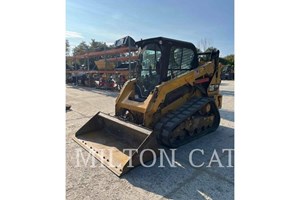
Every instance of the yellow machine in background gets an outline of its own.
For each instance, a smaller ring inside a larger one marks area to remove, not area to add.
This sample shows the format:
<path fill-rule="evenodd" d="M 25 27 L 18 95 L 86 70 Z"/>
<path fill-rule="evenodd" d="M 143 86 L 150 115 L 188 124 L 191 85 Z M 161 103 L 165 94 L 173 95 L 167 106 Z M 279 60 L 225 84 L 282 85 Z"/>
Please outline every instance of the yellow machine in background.
<path fill-rule="evenodd" d="M 220 117 L 218 109 L 222 107 L 222 97 L 219 93 L 219 88 L 221 81 L 221 68 L 219 64 L 219 51 L 215 50 L 211 52 L 201 53 L 197 53 L 195 46 L 191 43 L 160 37 L 135 42 L 140 51 L 140 62 L 136 69 L 136 78 L 127 81 L 116 100 L 115 109 L 115 116 L 110 116 L 99 112 L 82 127 L 74 136 L 74 140 L 87 150 L 112 171 L 119 176 L 127 172 L 133 166 L 139 165 L 141 161 L 144 162 L 154 159 L 153 151 L 157 153 L 160 145 L 164 145 L 170 147 L 177 147 L 216 130 L 220 122 Z M 202 57 L 205 62 L 198 62 Z"/>

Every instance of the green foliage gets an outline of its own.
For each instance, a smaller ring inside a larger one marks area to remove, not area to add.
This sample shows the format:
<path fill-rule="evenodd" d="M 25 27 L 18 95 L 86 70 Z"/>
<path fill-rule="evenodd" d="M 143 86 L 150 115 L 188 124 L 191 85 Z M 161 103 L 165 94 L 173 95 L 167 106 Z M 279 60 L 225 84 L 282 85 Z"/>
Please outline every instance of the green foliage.
<path fill-rule="evenodd" d="M 91 39 L 91 41 L 88 45 L 84 40 L 73 49 L 73 56 L 80 55 L 87 53 L 99 51 L 108 50 L 113 48 L 111 44 L 111 46 L 106 46 L 108 45 L 104 42 L 99 42 L 94 39 Z M 77 64 L 80 66 L 85 66 L 85 67 L 89 66 L 89 69 L 96 69 L 95 61 L 103 58 L 99 56 L 97 57 L 91 57 L 88 59 L 80 59 L 76 60 L 76 64 Z"/>
<path fill-rule="evenodd" d="M 70 41 L 66 40 L 66 45 L 65 43 L 66 47 L 66 50 L 65 51 L 66 55 L 69 55 L 70 51 L 70 47 L 69 42 Z"/>
<path fill-rule="evenodd" d="M 113 46 L 112 45 L 108 46 L 107 45 L 105 42 L 99 42 L 94 39 L 91 39 L 91 41 L 88 45 L 84 40 L 73 49 L 73 56 L 80 55 L 87 53 L 99 51 L 108 50 L 113 48 Z M 92 57 L 88 59 L 80 59 L 76 60 L 76 64 L 80 66 L 84 65 L 85 67 L 89 66 L 89 69 L 96 69 L 96 66 L 94 61 L 101 59 L 102 57 L 98 56 L 100 57 Z"/>
<path fill-rule="evenodd" d="M 229 55 L 223 58 L 228 62 L 229 65 L 234 65 L 234 54 L 230 54 L 232 55 Z"/>
<path fill-rule="evenodd" d="M 230 54 L 232 55 L 228 55 L 222 58 L 222 57 L 219 58 L 219 62 L 223 65 L 227 65 L 234 66 L 234 54 Z M 205 52 L 210 52 L 214 50 L 218 50 L 217 49 L 213 47 L 210 47 L 206 49 Z"/>
<path fill-rule="evenodd" d="M 228 65 L 228 61 L 225 59 L 221 57 L 220 56 L 219 61 L 222 65 Z"/>
<path fill-rule="evenodd" d="M 226 56 L 222 58 L 220 56 L 219 61 L 222 65 L 224 65 L 234 66 L 234 54 L 233 54 Z"/>
<path fill-rule="evenodd" d="M 91 42 L 88 44 L 87 45 L 85 41 L 83 41 L 73 49 L 73 55 L 78 55 L 90 52 L 100 51 L 107 50 L 112 48 L 112 46 L 107 46 L 105 42 L 99 42 L 94 39 L 91 39 Z"/>
<path fill-rule="evenodd" d="M 98 42 L 94 39 L 91 39 L 91 41 L 89 47 L 90 52 L 96 51 L 100 51 L 110 49 L 106 44 L 105 42 Z"/>
<path fill-rule="evenodd" d="M 89 47 L 86 43 L 87 42 L 82 41 L 79 45 L 75 46 L 75 48 L 73 50 L 73 55 L 78 55 L 86 53 L 88 51 Z"/>

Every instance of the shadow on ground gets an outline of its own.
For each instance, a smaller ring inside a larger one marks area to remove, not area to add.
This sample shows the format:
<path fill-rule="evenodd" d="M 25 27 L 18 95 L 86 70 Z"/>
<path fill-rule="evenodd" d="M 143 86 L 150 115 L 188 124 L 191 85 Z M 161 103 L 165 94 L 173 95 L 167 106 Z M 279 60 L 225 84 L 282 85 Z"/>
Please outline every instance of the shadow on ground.
<path fill-rule="evenodd" d="M 212 156 L 214 149 L 219 153 L 221 162 L 224 166 L 228 165 L 226 154 L 222 154 L 222 149 L 234 149 L 234 129 L 222 126 L 220 126 L 215 132 L 211 133 L 183 146 L 178 148 L 175 152 L 176 167 L 171 167 L 166 159 L 164 159 L 164 163 L 165 167 L 159 167 L 161 162 L 159 157 L 152 168 L 138 167 L 130 171 L 122 177 L 135 186 L 156 194 L 158 194 L 166 198 L 179 199 L 179 196 L 184 194 L 184 199 L 190 199 L 201 198 L 199 195 L 199 191 L 203 190 L 210 191 L 207 195 L 214 199 L 218 199 L 223 193 L 228 191 L 229 193 L 233 191 L 234 176 L 234 172 L 233 168 L 222 168 L 213 165 L 208 168 L 207 166 Z M 193 154 L 193 162 L 198 165 L 204 163 L 203 167 L 196 168 L 191 165 L 189 161 L 189 154 L 195 149 L 201 149 L 204 151 L 204 155 L 198 152 Z M 171 158 L 171 150 L 166 150 L 169 158 Z M 152 161 L 148 161 L 147 165 L 151 165 Z M 180 190 L 184 190 L 178 193 L 176 192 Z"/>
<path fill-rule="evenodd" d="M 70 87 L 74 89 L 76 89 L 82 91 L 89 91 L 95 93 L 104 95 L 113 97 L 117 97 L 119 94 L 119 92 L 118 91 L 106 90 L 102 89 L 90 88 L 92 87 L 79 86 L 67 85 Z"/>
<path fill-rule="evenodd" d="M 220 90 L 222 91 L 220 91 L 222 95 L 229 96 L 234 96 L 234 91 Z"/>
<path fill-rule="evenodd" d="M 223 109 L 220 109 L 219 111 L 222 119 L 228 120 L 234 122 L 234 112 L 232 111 L 227 110 Z"/>

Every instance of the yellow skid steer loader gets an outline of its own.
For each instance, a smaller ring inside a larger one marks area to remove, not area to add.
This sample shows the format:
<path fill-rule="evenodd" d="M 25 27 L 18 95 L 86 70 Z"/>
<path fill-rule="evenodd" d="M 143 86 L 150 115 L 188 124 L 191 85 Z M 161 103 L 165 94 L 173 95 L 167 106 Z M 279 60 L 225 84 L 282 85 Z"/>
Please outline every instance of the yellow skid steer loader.
<path fill-rule="evenodd" d="M 174 148 L 194 140 L 217 129 L 220 122 L 219 109 L 222 105 L 222 97 L 219 92 L 221 69 L 219 62 L 219 51 L 215 50 L 199 54 L 192 43 L 161 37 L 157 37 L 136 42 L 139 52 L 140 61 L 135 70 L 135 78 L 127 81 L 116 100 L 115 107 L 115 117 L 99 112 L 93 117 L 81 128 L 75 134 L 73 139 L 118 176 L 127 172 L 133 167 L 152 160 L 157 153 L 160 145 Z"/>

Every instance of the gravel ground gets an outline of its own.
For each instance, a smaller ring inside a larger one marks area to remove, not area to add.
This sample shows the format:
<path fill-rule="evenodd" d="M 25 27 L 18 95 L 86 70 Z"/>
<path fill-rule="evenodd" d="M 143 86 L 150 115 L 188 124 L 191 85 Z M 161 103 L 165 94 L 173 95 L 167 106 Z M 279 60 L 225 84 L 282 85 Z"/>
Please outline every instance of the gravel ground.
<path fill-rule="evenodd" d="M 223 149 L 234 149 L 234 81 L 222 81 L 221 88 L 221 92 L 223 95 L 223 107 L 220 111 L 222 117 L 220 127 L 213 133 L 209 134 L 181 147 L 176 150 L 176 167 L 173 168 L 167 165 L 165 168 L 159 168 L 159 161 L 151 168 L 138 167 L 132 170 L 120 178 L 115 175 L 109 170 L 101 165 L 97 160 L 87 159 L 89 155 L 86 151 L 71 139 L 72 135 L 94 115 L 99 111 L 106 113 L 114 114 L 114 106 L 115 98 L 119 93 L 88 88 L 66 86 L 66 102 L 72 106 L 70 111 L 66 112 L 66 199 L 73 199 L 166 199 L 223 199 L 234 199 L 234 167 L 230 167 L 228 151 L 222 152 Z M 203 156 L 200 152 L 193 153 L 193 162 L 198 165 L 204 163 L 203 167 L 192 167 L 189 161 L 189 153 L 194 149 L 201 149 L 205 152 Z M 215 162 L 209 168 L 208 166 L 212 157 L 217 160 L 213 153 L 215 149 L 220 159 L 220 163 L 224 167 L 219 167 L 219 163 Z M 234 160 L 234 152 L 230 155 Z"/>

